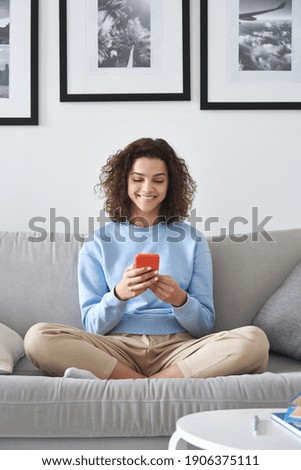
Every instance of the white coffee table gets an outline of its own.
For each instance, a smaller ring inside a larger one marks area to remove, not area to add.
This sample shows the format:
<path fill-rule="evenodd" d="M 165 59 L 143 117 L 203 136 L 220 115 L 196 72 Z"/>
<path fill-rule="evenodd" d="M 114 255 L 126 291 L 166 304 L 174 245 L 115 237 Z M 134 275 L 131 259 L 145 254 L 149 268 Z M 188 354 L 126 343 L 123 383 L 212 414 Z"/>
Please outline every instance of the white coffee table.
<path fill-rule="evenodd" d="M 214 450 L 218 451 L 234 449 L 237 450 L 269 450 L 273 449 L 284 450 L 301 450 L 301 438 L 299 437 L 271 419 L 271 413 L 277 411 L 286 411 L 283 409 L 272 409 L 246 409 L 205 411 L 184 416 L 177 421 L 176 430 L 169 440 L 169 449 L 187 448 L 187 443 L 201 449 Z M 259 421 L 257 435 L 254 431 L 254 418 L 255 414 L 259 417 Z"/>

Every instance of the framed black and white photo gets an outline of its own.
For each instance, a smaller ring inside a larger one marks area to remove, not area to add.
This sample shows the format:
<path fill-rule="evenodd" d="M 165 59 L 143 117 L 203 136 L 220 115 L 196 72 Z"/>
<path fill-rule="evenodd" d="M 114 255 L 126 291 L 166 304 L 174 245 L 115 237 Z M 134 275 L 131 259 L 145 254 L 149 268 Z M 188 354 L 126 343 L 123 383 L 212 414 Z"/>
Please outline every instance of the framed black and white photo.
<path fill-rule="evenodd" d="M 0 0 L 0 125 L 38 125 L 38 0 Z"/>
<path fill-rule="evenodd" d="M 201 0 L 201 109 L 301 109 L 301 0 L 223 0 Z"/>
<path fill-rule="evenodd" d="M 72 101 L 123 101 L 190 100 L 190 54 L 189 31 L 189 0 L 60 0 L 60 98 L 61 102 Z"/>

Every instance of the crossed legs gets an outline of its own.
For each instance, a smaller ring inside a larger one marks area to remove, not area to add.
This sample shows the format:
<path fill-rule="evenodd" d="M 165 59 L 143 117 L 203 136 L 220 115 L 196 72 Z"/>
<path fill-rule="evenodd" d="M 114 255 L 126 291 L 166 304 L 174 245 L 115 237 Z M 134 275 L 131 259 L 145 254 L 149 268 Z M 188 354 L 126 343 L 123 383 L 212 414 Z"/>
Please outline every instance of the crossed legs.
<path fill-rule="evenodd" d="M 158 337 L 149 337 L 142 335 L 101 336 L 89 333 L 79 329 L 54 324 L 40 323 L 32 327 L 28 332 L 24 341 L 26 353 L 32 363 L 50 375 L 62 376 L 68 371 L 66 376 L 82 376 L 78 370 L 88 371 L 89 378 L 112 379 L 170 378 L 193 377 L 211 377 L 236 374 L 260 372 L 264 372 L 267 362 L 269 345 L 266 336 L 259 328 L 251 326 L 213 334 L 196 340 L 186 333 L 181 339 L 181 334 Z"/>

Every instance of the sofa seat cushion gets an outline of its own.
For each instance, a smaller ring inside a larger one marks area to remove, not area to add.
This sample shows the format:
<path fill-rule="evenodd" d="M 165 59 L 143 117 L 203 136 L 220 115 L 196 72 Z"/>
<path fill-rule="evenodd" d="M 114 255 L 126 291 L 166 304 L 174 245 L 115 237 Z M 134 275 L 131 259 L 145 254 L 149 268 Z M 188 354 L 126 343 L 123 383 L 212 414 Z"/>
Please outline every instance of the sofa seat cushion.
<path fill-rule="evenodd" d="M 261 328 L 266 333 L 270 343 L 270 347 L 271 351 L 291 357 L 301 362 L 301 262 L 297 265 L 283 283 L 271 296 L 264 304 L 253 320 L 253 324 Z"/>
<path fill-rule="evenodd" d="M 24 348 L 23 339 L 19 334 L 12 329 L 0 322 L 0 374 L 11 374 L 17 361 L 25 354 Z"/>
<path fill-rule="evenodd" d="M 270 352 L 269 357 L 269 361 L 267 367 L 267 371 L 270 372 L 276 373 L 297 372 L 301 373 L 301 362 L 286 356 Z M 300 391 L 301 389 L 301 375 L 300 377 Z"/>
<path fill-rule="evenodd" d="M 46 377 L 0 376 L 0 437 L 48 438 L 53 437 L 117 437 L 170 436 L 176 428 L 176 421 L 185 414 L 214 409 L 267 407 L 272 408 L 285 408 L 290 398 L 300 392 L 300 372 L 296 373 L 273 374 L 269 372 L 261 374 L 221 377 L 205 379 L 152 379 L 109 381 Z"/>
<path fill-rule="evenodd" d="M 46 374 L 41 370 L 34 366 L 29 360 L 25 354 L 19 361 L 18 361 L 13 371 L 13 375 L 30 376 L 45 376 Z"/>

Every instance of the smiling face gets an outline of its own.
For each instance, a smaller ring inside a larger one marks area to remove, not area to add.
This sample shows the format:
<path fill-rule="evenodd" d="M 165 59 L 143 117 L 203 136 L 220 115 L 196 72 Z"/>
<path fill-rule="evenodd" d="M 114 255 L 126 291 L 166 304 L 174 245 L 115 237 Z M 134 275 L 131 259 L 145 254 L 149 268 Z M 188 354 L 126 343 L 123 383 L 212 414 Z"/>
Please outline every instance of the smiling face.
<path fill-rule="evenodd" d="M 139 157 L 135 160 L 128 176 L 128 195 L 132 202 L 131 213 L 131 218 L 136 218 L 146 222 L 150 225 L 156 223 L 155 219 L 158 217 L 161 203 L 162 203 L 166 196 L 168 188 L 168 172 L 165 162 L 158 158 Z"/>

